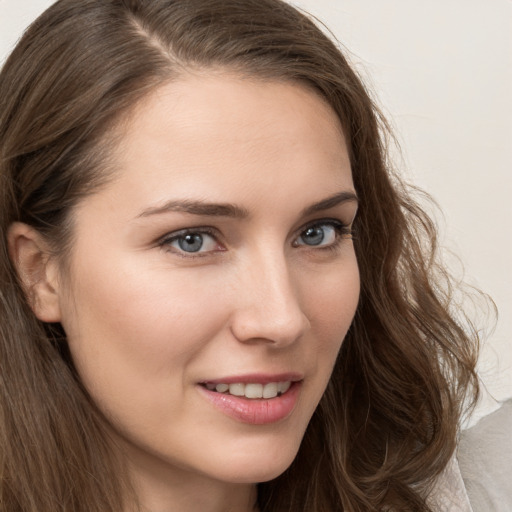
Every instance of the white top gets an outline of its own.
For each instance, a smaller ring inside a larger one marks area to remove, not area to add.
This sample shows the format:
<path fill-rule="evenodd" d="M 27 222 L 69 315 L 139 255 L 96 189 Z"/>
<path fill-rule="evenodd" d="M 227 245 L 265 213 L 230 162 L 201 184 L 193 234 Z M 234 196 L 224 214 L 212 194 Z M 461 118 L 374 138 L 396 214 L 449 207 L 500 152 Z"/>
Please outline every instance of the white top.
<path fill-rule="evenodd" d="M 428 502 L 432 509 L 438 512 L 473 512 L 460 471 L 457 460 L 454 456 L 450 462 L 438 478 L 437 484 L 428 498 Z"/>

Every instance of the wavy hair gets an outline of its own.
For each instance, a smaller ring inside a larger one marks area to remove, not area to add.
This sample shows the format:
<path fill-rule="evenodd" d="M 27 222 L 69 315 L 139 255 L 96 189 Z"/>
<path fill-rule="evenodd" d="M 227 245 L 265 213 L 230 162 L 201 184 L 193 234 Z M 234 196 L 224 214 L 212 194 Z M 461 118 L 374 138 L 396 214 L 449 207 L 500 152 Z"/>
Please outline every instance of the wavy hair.
<path fill-rule="evenodd" d="M 453 455 L 463 406 L 475 399 L 478 388 L 475 369 L 478 344 L 476 336 L 451 310 L 450 279 L 436 257 L 436 226 L 389 165 L 385 141 L 388 128 L 371 97 L 339 49 L 310 18 L 281 0 L 59 0 L 31 25 L 6 62 L 0 76 L 0 503 L 4 512 L 119 512 L 130 487 L 119 460 L 112 455 L 105 420 L 85 392 L 74 370 L 61 326 L 37 321 L 8 254 L 6 234 L 12 222 L 22 221 L 38 229 L 62 260 L 73 241 L 72 211 L 77 202 L 103 185 L 110 178 L 109 151 L 113 146 L 116 123 L 153 89 L 191 69 L 225 69 L 245 76 L 307 84 L 321 95 L 338 115 L 348 142 L 354 183 L 361 204 L 355 226 L 355 247 L 361 274 L 361 298 L 353 323 L 342 346 L 330 383 L 309 425 L 298 454 L 290 468 L 273 481 L 259 484 L 258 501 L 261 512 L 355 512 L 385 510 L 429 511 L 426 497 L 433 481 Z"/>

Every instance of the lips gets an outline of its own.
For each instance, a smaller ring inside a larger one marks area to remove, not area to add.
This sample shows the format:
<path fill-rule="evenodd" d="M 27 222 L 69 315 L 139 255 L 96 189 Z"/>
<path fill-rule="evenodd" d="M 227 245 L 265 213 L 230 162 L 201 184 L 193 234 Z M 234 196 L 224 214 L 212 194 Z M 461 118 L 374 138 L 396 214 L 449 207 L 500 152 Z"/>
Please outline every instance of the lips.
<path fill-rule="evenodd" d="M 233 383 L 231 384 L 223 383 L 216 384 L 212 383 L 206 383 L 205 386 L 208 390 L 251 399 L 271 399 L 280 396 L 288 391 L 292 383 L 291 381 L 284 381 L 280 382 L 270 382 L 265 384 L 259 383 Z"/>
<path fill-rule="evenodd" d="M 282 420 L 289 416 L 295 407 L 302 385 L 302 376 L 295 374 L 283 374 L 274 376 L 266 375 L 250 375 L 242 377 L 233 377 L 210 381 L 205 381 L 198 386 L 203 396 L 222 413 L 238 421 L 251 424 L 260 425 L 277 422 Z"/>

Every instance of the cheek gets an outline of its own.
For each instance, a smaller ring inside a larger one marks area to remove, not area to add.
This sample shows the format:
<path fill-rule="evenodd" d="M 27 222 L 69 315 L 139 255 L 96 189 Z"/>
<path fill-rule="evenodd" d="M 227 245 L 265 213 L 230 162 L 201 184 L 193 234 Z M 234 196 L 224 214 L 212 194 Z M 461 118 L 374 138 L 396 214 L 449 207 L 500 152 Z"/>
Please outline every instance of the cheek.
<path fill-rule="evenodd" d="M 202 287 L 185 272 L 180 273 L 153 269 L 145 270 L 142 265 L 121 265 L 117 259 L 119 265 L 90 265 L 77 274 L 80 278 L 70 290 L 69 297 L 63 305 L 63 324 L 77 370 L 88 388 L 104 388 L 115 384 L 118 388 L 137 389 L 138 384 L 145 383 L 140 389 L 147 389 L 149 384 L 168 383 L 170 378 L 181 379 L 185 367 L 222 328 L 225 322 L 227 308 L 216 292 L 218 288 L 213 281 Z M 88 272 L 86 268 L 94 268 L 94 272 Z"/>
<path fill-rule="evenodd" d="M 343 341 L 351 325 L 359 302 L 360 286 L 360 279 L 355 256 L 348 266 L 344 266 L 342 271 L 323 282 L 323 288 L 318 287 L 318 292 L 311 298 L 314 305 L 314 315 L 312 319 L 317 335 L 316 355 L 319 373 L 322 377 L 321 393 L 317 397 L 318 402 L 329 381 Z"/>
<path fill-rule="evenodd" d="M 337 352 L 352 322 L 358 305 L 360 290 L 360 278 L 357 263 L 355 256 L 330 272 L 318 277 L 317 285 L 309 287 L 311 291 L 308 296 L 311 323 L 319 334 L 319 339 L 324 340 L 321 349 Z"/>

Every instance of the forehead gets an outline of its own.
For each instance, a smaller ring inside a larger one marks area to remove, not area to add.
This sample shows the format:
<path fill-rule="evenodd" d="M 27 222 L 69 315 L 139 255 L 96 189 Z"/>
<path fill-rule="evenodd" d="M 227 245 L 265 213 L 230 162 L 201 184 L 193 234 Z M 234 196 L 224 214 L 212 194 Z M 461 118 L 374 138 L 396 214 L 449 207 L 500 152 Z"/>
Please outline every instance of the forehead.
<path fill-rule="evenodd" d="M 341 189 L 353 188 L 348 153 L 339 119 L 327 102 L 309 88 L 299 83 L 258 80 L 218 73 L 189 75 L 159 87 L 137 105 L 122 125 L 118 147 L 114 150 L 113 161 L 118 176 L 110 192 L 130 199 L 127 204 L 166 201 L 173 195 L 192 196 L 197 199 L 237 202 L 244 199 L 257 202 L 286 200 L 286 194 L 297 193 L 296 188 L 307 186 L 321 199 Z"/>
<path fill-rule="evenodd" d="M 254 142 L 261 142 L 266 130 L 278 130 L 283 137 L 297 135 L 307 126 L 324 129 L 310 134 L 313 139 L 323 139 L 327 131 L 343 136 L 343 131 L 337 115 L 325 99 L 310 86 L 301 82 L 269 80 L 224 72 L 205 72 L 187 73 L 179 79 L 160 86 L 139 102 L 131 112 L 125 127 L 124 133 L 128 138 L 143 135 L 142 131 L 165 126 L 168 135 L 183 138 L 188 134 L 195 136 L 200 135 L 209 139 L 216 137 L 220 139 L 228 135 L 231 141 L 235 131 L 238 135 L 233 142 L 248 142 L 247 136 L 257 136 Z M 209 130 L 214 125 L 216 130 Z"/>

